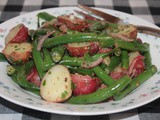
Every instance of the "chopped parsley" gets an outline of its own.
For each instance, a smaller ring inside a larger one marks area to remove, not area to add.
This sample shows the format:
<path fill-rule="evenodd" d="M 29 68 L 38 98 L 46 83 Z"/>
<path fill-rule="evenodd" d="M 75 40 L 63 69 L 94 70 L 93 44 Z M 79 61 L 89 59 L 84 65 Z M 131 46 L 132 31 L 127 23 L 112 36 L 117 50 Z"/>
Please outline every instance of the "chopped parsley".
<path fill-rule="evenodd" d="M 69 92 L 65 91 L 61 94 L 61 98 L 65 98 L 68 93 Z"/>
<path fill-rule="evenodd" d="M 43 81 L 43 86 L 47 85 L 46 84 L 46 80 Z"/>

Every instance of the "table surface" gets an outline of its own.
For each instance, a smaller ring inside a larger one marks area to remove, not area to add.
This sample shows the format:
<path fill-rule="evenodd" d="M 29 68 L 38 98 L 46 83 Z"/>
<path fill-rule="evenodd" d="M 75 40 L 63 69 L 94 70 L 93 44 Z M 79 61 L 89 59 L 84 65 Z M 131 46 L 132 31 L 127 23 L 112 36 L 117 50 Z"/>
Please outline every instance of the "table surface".
<path fill-rule="evenodd" d="M 37 10 L 62 6 L 70 6 L 78 4 L 76 3 L 83 4 L 93 7 L 97 7 L 106 8 L 117 10 L 131 14 L 132 14 L 139 17 L 144 19 L 160 27 L 160 0 L 0 0 L 0 23 L 1 23 L 16 16 Z M 0 97 L 0 119 L 7 120 L 43 120 L 41 119 L 49 120 L 99 120 L 97 119 L 104 120 L 116 120 L 120 119 L 127 120 L 159 120 L 160 118 L 160 98 L 148 104 L 133 110 L 123 112 L 115 114 L 104 115 L 96 116 L 72 116 L 53 114 L 38 111 L 26 108 L 19 106 L 7 101 Z"/>

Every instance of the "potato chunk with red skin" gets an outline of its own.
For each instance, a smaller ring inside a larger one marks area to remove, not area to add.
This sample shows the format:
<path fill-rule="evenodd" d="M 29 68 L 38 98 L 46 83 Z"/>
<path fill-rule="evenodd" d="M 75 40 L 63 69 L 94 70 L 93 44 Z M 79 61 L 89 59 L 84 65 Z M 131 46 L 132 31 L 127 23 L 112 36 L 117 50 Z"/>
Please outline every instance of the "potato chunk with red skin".
<path fill-rule="evenodd" d="M 135 26 L 131 25 L 119 25 L 118 29 L 122 30 L 118 32 L 120 34 L 124 36 L 132 39 L 136 39 L 137 37 L 137 30 Z"/>
<path fill-rule="evenodd" d="M 144 55 L 143 57 L 139 52 L 133 52 L 129 53 L 129 64 L 128 73 L 130 77 L 135 77 L 142 73 L 144 71 L 145 65 L 143 59 L 144 59 Z"/>
<path fill-rule="evenodd" d="M 89 76 L 88 75 L 84 76 L 76 73 L 77 74 L 71 74 L 72 81 L 75 86 L 75 89 L 73 91 L 73 95 L 77 96 L 80 95 L 89 94 L 96 91 L 100 86 L 100 80 L 97 78 L 92 78 Z"/>
<path fill-rule="evenodd" d="M 10 43 L 6 45 L 3 51 L 2 51 L 5 56 L 8 60 L 9 61 L 14 64 L 15 63 L 22 63 L 26 62 L 29 58 L 32 50 L 32 45 L 30 43 L 24 42 L 26 43 Z"/>
<path fill-rule="evenodd" d="M 58 17 L 58 22 L 60 22 L 67 25 L 68 28 L 72 30 L 80 31 L 84 31 L 88 26 L 88 24 L 82 19 L 78 18 L 73 15 L 63 15 Z"/>
<path fill-rule="evenodd" d="M 115 70 L 111 72 L 110 75 L 113 79 L 117 80 L 123 76 L 127 74 L 128 76 L 132 77 L 132 78 L 137 76 L 143 72 L 145 67 L 143 59 L 144 59 L 144 55 L 143 57 L 139 52 L 130 52 L 129 55 L 129 66 L 127 70 L 124 69 L 119 66 L 114 69 Z"/>
<path fill-rule="evenodd" d="M 40 88 L 40 94 L 43 99 L 50 102 L 63 102 L 68 99 L 72 95 L 71 78 L 69 70 L 65 66 L 61 65 L 56 65 L 52 67 L 48 70 L 48 71 L 44 76 L 41 83 Z"/>
<path fill-rule="evenodd" d="M 83 57 L 85 53 L 89 52 L 91 55 L 92 55 L 97 52 L 99 48 L 99 44 L 96 42 L 84 42 L 82 43 L 71 43 L 66 45 L 66 47 L 70 55 L 76 57 Z"/>
<path fill-rule="evenodd" d="M 28 36 L 28 28 L 26 27 L 22 24 L 18 24 L 18 25 L 12 28 L 9 32 L 5 39 L 5 44 L 12 43 L 18 43 L 27 42 Z"/>
<path fill-rule="evenodd" d="M 116 29 L 110 28 L 108 29 L 111 29 L 111 33 L 114 33 L 119 34 L 128 38 L 132 39 L 136 39 L 137 37 L 137 29 L 134 25 L 128 24 L 129 25 L 123 24 L 119 24 L 117 28 Z"/>

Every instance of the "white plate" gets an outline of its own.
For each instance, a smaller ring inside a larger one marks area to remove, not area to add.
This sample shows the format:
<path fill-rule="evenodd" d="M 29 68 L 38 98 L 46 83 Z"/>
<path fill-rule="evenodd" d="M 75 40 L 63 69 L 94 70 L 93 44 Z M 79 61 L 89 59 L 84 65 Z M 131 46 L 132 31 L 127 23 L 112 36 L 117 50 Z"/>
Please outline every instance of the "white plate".
<path fill-rule="evenodd" d="M 97 115 L 115 113 L 129 110 L 146 104 L 160 97 L 160 71 L 137 89 L 123 99 L 119 101 L 112 101 L 104 103 L 85 105 L 75 105 L 60 103 L 50 103 L 43 100 L 39 97 L 32 94 L 22 89 L 18 86 L 7 76 L 6 71 L 6 63 L 0 63 L 0 77 L 1 75 L 0 82 L 0 96 L 5 99 L 16 104 L 29 108 L 41 111 L 45 111 L 45 112 L 62 114 L 71 115 Z M 79 8 L 71 7 L 62 7 L 60 8 L 46 9 L 44 10 L 33 12 L 20 16 L 17 17 L 5 22 L 0 25 L 0 50 L 1 52 L 4 47 L 4 39 L 7 34 L 11 28 L 19 23 L 21 23 L 25 24 L 28 28 L 32 29 L 36 29 L 37 23 L 37 21 L 36 14 L 40 12 L 45 11 L 49 13 L 57 16 L 63 14 L 68 14 L 73 13 L 73 10 Z M 147 35 L 139 34 L 139 37 L 144 41 L 149 43 L 151 48 L 152 62 L 158 67 L 158 71 L 160 68 L 160 63 L 159 65 L 160 57 L 160 38 L 155 38 L 157 37 Z M 157 27 L 156 26 L 146 21 L 131 15 L 124 13 L 116 11 L 106 9 L 102 9 L 98 8 L 98 9 L 103 11 L 117 16 L 123 19 L 127 23 L 132 23 L 141 25 L 145 25 L 153 27 Z"/>

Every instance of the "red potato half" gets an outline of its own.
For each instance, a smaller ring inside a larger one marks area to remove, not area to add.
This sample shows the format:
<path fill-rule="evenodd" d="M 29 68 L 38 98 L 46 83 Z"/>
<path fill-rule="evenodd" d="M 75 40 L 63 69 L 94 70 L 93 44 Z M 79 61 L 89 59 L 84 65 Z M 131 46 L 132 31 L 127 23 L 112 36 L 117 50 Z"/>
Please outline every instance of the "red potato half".
<path fill-rule="evenodd" d="M 91 78 L 91 77 L 87 75 L 85 76 L 78 74 L 72 74 L 71 76 L 73 84 L 75 85 L 75 89 L 73 91 L 73 95 L 78 96 L 78 95 L 82 95 L 91 93 L 95 91 L 99 88 L 100 84 L 100 80 L 97 78 Z"/>
<path fill-rule="evenodd" d="M 117 32 L 122 35 L 131 39 L 136 39 L 137 37 L 137 29 L 134 25 L 128 24 L 130 25 L 121 25 L 117 28 L 121 31 Z"/>
<path fill-rule="evenodd" d="M 144 55 L 143 57 L 139 52 L 132 52 L 130 53 L 129 54 L 129 62 L 128 75 L 132 77 L 135 77 L 143 72 L 145 67 L 143 59 L 144 59 Z"/>
<path fill-rule="evenodd" d="M 26 27 L 22 24 L 18 24 L 18 25 L 12 28 L 9 32 L 5 39 L 5 44 L 12 43 L 18 43 L 27 42 L 28 36 L 28 28 Z"/>
<path fill-rule="evenodd" d="M 137 76 L 143 72 L 145 67 L 143 59 L 144 59 L 144 55 L 143 57 L 139 52 L 130 52 L 129 55 L 129 66 L 127 71 L 122 68 L 119 66 L 114 69 L 115 70 L 111 72 L 110 75 L 113 79 L 117 80 L 122 77 L 122 76 L 127 75 L 133 78 Z"/>
<path fill-rule="evenodd" d="M 69 29 L 79 31 L 83 31 L 88 27 L 87 23 L 83 20 L 74 16 L 75 15 L 63 15 L 58 17 L 58 22 L 60 22 L 66 24 Z"/>
<path fill-rule="evenodd" d="M 26 62 L 29 58 L 32 50 L 32 45 L 30 43 L 24 42 L 26 43 L 11 43 L 7 44 L 2 52 L 8 60 L 9 61 L 14 64 L 18 63 L 22 63 Z"/>
<path fill-rule="evenodd" d="M 123 76 L 127 74 L 127 71 L 124 71 L 124 69 L 120 67 L 122 66 L 120 65 L 116 67 L 110 74 L 110 75 L 114 80 L 118 80 L 119 79 Z"/>
<path fill-rule="evenodd" d="M 84 54 L 88 52 L 92 55 L 97 52 L 99 48 L 99 44 L 96 42 L 84 42 L 82 43 L 71 43 L 66 45 L 68 51 L 71 56 L 78 57 L 83 57 L 84 55 Z"/>
<path fill-rule="evenodd" d="M 130 39 L 136 39 L 137 37 L 137 32 L 138 34 L 137 29 L 134 25 L 129 24 L 125 25 L 127 24 L 119 24 L 117 28 L 116 29 L 110 28 L 108 29 L 111 29 L 111 33 L 113 33 L 121 35 Z"/>
<path fill-rule="evenodd" d="M 48 70 L 48 71 L 43 78 L 40 86 L 40 94 L 43 99 L 50 102 L 62 102 L 66 100 L 71 96 L 72 92 L 71 82 L 71 78 L 70 74 L 68 70 L 65 66 L 61 65 L 56 65 L 54 66 Z"/>
<path fill-rule="evenodd" d="M 118 72 L 114 71 L 110 73 L 110 75 L 114 80 L 118 80 L 119 79 L 123 76 L 124 76 L 123 72 Z"/>

